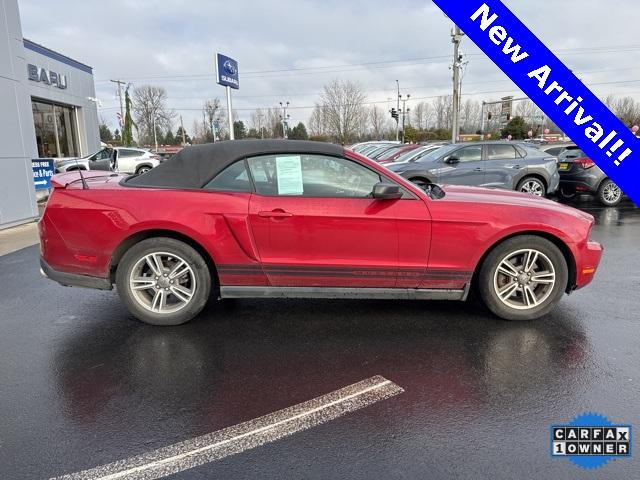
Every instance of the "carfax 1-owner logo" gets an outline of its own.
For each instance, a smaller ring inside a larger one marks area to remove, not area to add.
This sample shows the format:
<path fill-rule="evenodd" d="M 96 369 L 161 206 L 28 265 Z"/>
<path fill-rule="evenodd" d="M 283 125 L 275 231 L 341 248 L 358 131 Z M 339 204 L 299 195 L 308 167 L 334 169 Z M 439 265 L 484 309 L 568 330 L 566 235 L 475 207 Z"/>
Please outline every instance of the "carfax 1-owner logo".
<path fill-rule="evenodd" d="M 577 417 L 569 423 L 564 425 L 552 425 L 551 430 L 551 456 L 556 457 L 567 457 L 576 465 L 585 468 L 598 468 L 603 466 L 613 459 L 620 458 L 630 458 L 632 445 L 631 437 L 632 430 L 630 425 L 614 424 L 602 415 L 593 413 L 585 413 Z"/>

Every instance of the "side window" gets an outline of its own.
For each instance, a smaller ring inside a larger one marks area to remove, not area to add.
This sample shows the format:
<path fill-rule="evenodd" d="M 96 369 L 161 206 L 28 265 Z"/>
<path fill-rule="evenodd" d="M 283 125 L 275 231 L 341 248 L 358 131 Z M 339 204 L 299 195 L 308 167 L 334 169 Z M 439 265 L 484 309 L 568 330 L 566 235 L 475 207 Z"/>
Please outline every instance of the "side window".
<path fill-rule="evenodd" d="M 206 190 L 214 190 L 236 192 L 251 192 L 251 186 L 244 160 L 240 160 L 227 167 L 202 188 Z"/>
<path fill-rule="evenodd" d="M 107 149 L 103 149 L 96 153 L 90 157 L 90 160 L 93 161 L 105 160 L 110 158 L 110 151 Z"/>
<path fill-rule="evenodd" d="M 501 160 L 516 159 L 516 151 L 514 147 L 510 145 L 492 144 L 487 145 L 488 151 L 488 160 Z"/>
<path fill-rule="evenodd" d="M 455 151 L 451 155 L 456 157 L 461 162 L 480 161 L 482 158 L 482 146 L 478 145 L 476 146 L 465 147 Z"/>
<path fill-rule="evenodd" d="M 119 156 L 122 157 L 134 157 L 143 155 L 143 152 L 135 150 L 127 149 L 120 149 Z"/>
<path fill-rule="evenodd" d="M 319 155 L 291 154 L 282 154 L 249 158 L 248 162 L 257 193 L 265 195 L 348 198 L 367 198 L 373 190 L 373 186 L 380 181 L 380 175 L 357 163 L 343 158 L 331 157 Z"/>

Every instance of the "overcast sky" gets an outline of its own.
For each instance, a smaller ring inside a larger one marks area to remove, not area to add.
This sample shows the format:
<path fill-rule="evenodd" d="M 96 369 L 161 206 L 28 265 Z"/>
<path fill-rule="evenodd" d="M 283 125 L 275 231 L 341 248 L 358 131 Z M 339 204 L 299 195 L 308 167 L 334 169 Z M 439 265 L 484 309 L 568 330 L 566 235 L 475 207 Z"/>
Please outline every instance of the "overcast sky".
<path fill-rule="evenodd" d="M 111 125 L 116 125 L 117 100 L 110 79 L 123 79 L 136 85 L 151 84 L 166 87 L 170 106 L 183 116 L 188 133 L 195 118 L 201 118 L 200 110 L 205 98 L 224 97 L 224 89 L 214 81 L 214 55 L 219 51 L 239 60 L 240 90 L 234 92 L 234 107 L 242 120 L 248 120 L 250 110 L 290 101 L 292 121 L 306 121 L 323 85 L 337 77 L 360 82 L 368 101 L 388 109 L 388 99 L 395 98 L 395 79 L 400 80 L 401 92 L 418 101 L 451 92 L 451 23 L 431 1 L 405 0 L 388 1 L 286 0 L 281 1 L 153 0 L 56 0 L 20 0 L 23 36 L 94 67 L 97 96 L 102 102 L 101 116 Z M 627 0 L 608 2 L 600 0 L 538 0 L 533 2 L 505 1 L 518 17 L 597 93 L 640 96 L 640 40 L 636 40 L 640 4 Z M 468 61 L 463 80 L 463 97 L 490 100 L 519 91 L 468 39 L 462 43 Z"/>

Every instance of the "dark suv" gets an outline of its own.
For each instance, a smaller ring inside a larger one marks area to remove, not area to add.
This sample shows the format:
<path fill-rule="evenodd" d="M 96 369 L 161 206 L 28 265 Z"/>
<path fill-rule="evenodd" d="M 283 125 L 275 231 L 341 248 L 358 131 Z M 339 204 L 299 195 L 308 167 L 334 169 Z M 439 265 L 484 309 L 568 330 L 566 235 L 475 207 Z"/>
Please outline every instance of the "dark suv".
<path fill-rule="evenodd" d="M 494 187 L 515 190 L 539 196 L 544 196 L 556 191 L 559 181 L 556 157 L 550 156 L 535 148 L 521 145 L 514 142 L 498 141 L 494 142 L 469 142 L 447 145 L 433 151 L 414 162 L 396 163 L 389 165 L 389 169 L 420 185 L 427 185 L 432 183 Z"/>
<path fill-rule="evenodd" d="M 606 206 L 614 206 L 619 204 L 623 197 L 623 191 L 611 180 L 606 175 L 578 146 L 572 145 L 565 150 L 558 156 L 558 168 L 560 176 L 560 186 L 558 192 L 559 198 L 570 199 L 581 193 L 588 193 L 596 196 L 601 203 Z"/>

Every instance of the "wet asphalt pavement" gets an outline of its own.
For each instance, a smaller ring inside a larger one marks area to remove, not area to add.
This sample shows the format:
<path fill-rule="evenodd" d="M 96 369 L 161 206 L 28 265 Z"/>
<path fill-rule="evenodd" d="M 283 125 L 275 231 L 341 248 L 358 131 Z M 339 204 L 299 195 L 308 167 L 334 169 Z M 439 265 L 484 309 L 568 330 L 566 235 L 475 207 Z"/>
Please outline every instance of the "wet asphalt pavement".
<path fill-rule="evenodd" d="M 584 411 L 595 411 L 640 429 L 640 254 L 640 211 L 629 202 L 608 210 L 585 200 L 578 205 L 598 218 L 593 237 L 607 248 L 594 284 L 565 298 L 551 315 L 537 322 L 512 323 L 498 320 L 473 304 L 410 301 L 244 300 L 215 302 L 196 320 L 183 326 L 162 328 L 143 325 L 128 316 L 115 293 L 65 288 L 39 276 L 37 245 L 0 257 L 0 479 L 47 478 L 99 466 L 227 427 L 310 399 L 379 374 L 403 387 L 404 393 L 272 443 L 173 475 L 175 479 L 336 478 L 640 478 L 639 451 L 630 459 L 612 461 L 600 471 L 584 471 L 566 459 L 549 458 L 549 426 L 567 422 Z"/>

